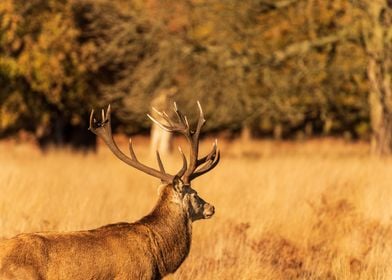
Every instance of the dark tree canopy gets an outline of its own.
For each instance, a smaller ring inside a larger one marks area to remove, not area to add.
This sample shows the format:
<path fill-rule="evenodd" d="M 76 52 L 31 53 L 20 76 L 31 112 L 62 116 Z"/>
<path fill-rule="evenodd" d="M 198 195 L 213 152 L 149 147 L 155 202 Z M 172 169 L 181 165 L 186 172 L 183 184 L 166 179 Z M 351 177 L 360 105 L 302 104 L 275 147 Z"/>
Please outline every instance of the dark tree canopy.
<path fill-rule="evenodd" d="M 178 89 L 175 98 L 185 110 L 193 111 L 197 99 L 201 101 L 207 117 L 215 121 L 206 125 L 206 132 L 228 131 L 232 133 L 240 132 L 244 127 L 249 128 L 254 136 L 268 136 L 293 138 L 316 135 L 333 135 L 368 139 L 371 131 L 368 97 L 368 54 L 362 31 L 370 1 L 313 0 L 247 1 L 208 1 L 202 0 L 180 1 L 65 0 L 61 1 L 49 0 L 2 0 L 0 6 L 0 136 L 16 135 L 19 130 L 28 131 L 42 143 L 87 145 L 95 140 L 85 137 L 89 110 L 93 107 L 102 107 L 111 102 L 114 113 L 114 125 L 118 132 L 135 133 L 146 131 L 150 124 L 145 116 L 150 109 L 150 101 L 163 90 L 174 87 Z"/>

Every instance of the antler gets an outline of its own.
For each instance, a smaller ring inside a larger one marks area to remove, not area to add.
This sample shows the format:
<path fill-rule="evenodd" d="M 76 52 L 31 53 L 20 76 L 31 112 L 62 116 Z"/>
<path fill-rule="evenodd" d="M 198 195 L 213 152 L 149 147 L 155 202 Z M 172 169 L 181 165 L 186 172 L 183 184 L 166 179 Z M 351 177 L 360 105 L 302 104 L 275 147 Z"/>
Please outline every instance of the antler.
<path fill-rule="evenodd" d="M 129 148 L 131 157 L 126 156 L 118 147 L 115 142 L 112 135 L 111 126 L 111 109 L 109 104 L 106 113 L 102 109 L 102 119 L 99 121 L 94 118 L 94 110 L 91 111 L 90 118 L 90 122 L 89 130 L 91 131 L 102 139 L 113 153 L 121 160 L 131 166 L 150 175 L 161 179 L 161 181 L 169 183 L 173 182 L 174 178 L 178 177 L 181 178 L 184 174 L 187 168 L 187 163 L 186 158 L 184 154 L 180 148 L 180 152 L 183 160 L 183 165 L 180 171 L 175 175 L 171 175 L 165 172 L 158 150 L 157 153 L 157 159 L 160 171 L 150 167 L 149 167 L 138 161 L 138 160 L 133 149 L 131 138 L 129 141 Z"/>
<path fill-rule="evenodd" d="M 173 122 L 165 112 L 160 112 L 153 108 L 155 112 L 165 120 L 168 124 L 163 124 L 151 116 L 147 115 L 150 119 L 160 127 L 168 132 L 179 133 L 185 136 L 191 147 L 189 165 L 183 176 L 183 180 L 185 184 L 189 184 L 191 180 L 206 173 L 214 168 L 218 163 L 220 159 L 220 153 L 217 147 L 217 140 L 215 140 L 212 151 L 207 155 L 199 159 L 198 160 L 199 142 L 200 132 L 205 122 L 204 116 L 201 105 L 198 100 L 199 116 L 195 132 L 191 130 L 189 124 L 187 117 L 178 110 L 176 103 L 174 103 L 174 110 L 178 118 L 178 122 Z"/>

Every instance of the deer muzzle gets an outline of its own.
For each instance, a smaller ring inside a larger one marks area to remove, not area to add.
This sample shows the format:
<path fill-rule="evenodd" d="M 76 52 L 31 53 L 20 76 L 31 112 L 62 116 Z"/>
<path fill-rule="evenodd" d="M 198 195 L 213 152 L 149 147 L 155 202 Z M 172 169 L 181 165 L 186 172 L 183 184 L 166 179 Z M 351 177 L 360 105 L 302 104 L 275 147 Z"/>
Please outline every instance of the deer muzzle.
<path fill-rule="evenodd" d="M 210 218 L 214 215 L 215 211 L 215 209 L 213 205 L 206 203 L 204 206 L 204 208 L 203 215 L 205 219 L 209 219 Z"/>

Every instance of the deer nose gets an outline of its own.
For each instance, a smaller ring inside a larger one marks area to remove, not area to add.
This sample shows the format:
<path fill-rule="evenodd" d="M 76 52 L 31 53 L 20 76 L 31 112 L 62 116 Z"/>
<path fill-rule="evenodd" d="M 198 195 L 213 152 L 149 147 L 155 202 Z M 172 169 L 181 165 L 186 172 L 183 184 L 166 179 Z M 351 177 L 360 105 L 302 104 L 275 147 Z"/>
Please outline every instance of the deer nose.
<path fill-rule="evenodd" d="M 215 209 L 213 205 L 207 204 L 206 203 L 204 210 L 204 215 L 206 219 L 210 218 L 214 215 L 215 211 Z"/>

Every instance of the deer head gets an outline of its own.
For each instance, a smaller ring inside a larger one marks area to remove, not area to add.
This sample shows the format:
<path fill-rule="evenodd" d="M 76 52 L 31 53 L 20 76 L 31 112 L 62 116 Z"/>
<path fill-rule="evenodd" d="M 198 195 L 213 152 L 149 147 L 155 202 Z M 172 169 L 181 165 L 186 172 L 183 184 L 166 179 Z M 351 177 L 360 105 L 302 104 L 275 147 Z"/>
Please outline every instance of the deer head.
<path fill-rule="evenodd" d="M 189 165 L 181 147 L 179 149 L 182 159 L 182 168 L 174 175 L 168 174 L 165 170 L 160 156 L 158 150 L 156 153 L 159 170 L 148 166 L 140 162 L 137 158 L 133 148 L 131 138 L 129 144 L 130 157 L 124 154 L 117 146 L 113 138 L 111 128 L 111 110 L 109 105 L 106 111 L 102 110 L 102 119 L 98 120 L 94 118 L 94 109 L 90 115 L 90 125 L 89 129 L 104 141 L 114 155 L 127 164 L 143 172 L 160 179 L 163 184 L 162 188 L 169 192 L 175 202 L 182 205 L 188 216 L 192 221 L 211 218 L 215 211 L 213 206 L 203 200 L 191 186 L 191 181 L 196 178 L 212 170 L 218 163 L 220 159 L 220 153 L 217 147 L 217 141 L 214 142 L 211 152 L 205 156 L 200 158 L 198 156 L 200 132 L 205 122 L 203 112 L 200 104 L 198 101 L 199 116 L 195 130 L 191 130 L 187 117 L 180 112 L 174 102 L 174 111 L 177 117 L 176 121 L 172 120 L 165 112 L 160 112 L 153 108 L 166 123 L 159 122 L 149 115 L 147 115 L 153 122 L 163 129 L 169 132 L 182 134 L 187 140 L 190 146 Z"/>

